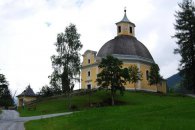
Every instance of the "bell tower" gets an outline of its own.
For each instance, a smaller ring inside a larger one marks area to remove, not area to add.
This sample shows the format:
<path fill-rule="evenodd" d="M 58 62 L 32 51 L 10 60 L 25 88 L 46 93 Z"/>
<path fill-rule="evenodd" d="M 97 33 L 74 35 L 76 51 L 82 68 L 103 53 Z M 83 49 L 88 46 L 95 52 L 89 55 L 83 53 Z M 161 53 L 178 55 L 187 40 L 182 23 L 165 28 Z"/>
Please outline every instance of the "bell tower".
<path fill-rule="evenodd" d="M 122 35 L 126 35 L 135 36 L 135 24 L 129 21 L 129 20 L 126 15 L 126 7 L 124 10 L 124 15 L 123 19 L 119 22 L 116 23 L 117 27 L 117 36 Z"/>

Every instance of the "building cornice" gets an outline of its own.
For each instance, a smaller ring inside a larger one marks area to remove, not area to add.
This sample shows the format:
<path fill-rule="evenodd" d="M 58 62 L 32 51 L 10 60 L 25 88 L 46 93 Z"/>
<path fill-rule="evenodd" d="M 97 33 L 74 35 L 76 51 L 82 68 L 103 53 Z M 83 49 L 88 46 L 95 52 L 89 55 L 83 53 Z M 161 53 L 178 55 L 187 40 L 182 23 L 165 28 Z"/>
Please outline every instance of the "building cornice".
<path fill-rule="evenodd" d="M 95 63 L 82 66 L 82 69 L 85 69 L 98 66 L 99 65 L 96 61 Z"/>

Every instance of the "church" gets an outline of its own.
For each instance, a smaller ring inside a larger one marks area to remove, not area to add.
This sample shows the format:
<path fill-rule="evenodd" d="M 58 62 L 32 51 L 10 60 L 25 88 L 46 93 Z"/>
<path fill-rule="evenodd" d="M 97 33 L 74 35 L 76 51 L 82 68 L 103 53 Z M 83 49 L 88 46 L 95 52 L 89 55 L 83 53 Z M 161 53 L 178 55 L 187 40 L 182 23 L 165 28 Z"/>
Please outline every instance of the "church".
<path fill-rule="evenodd" d="M 159 92 L 166 93 L 167 89 L 166 88 L 166 81 L 162 81 L 160 84 L 156 85 L 149 85 L 149 81 L 148 77 L 151 65 L 155 62 L 152 56 L 146 46 L 137 39 L 135 35 L 135 24 L 130 21 L 129 20 L 126 13 L 126 10 L 124 10 L 124 16 L 122 20 L 116 23 L 117 31 L 117 36 L 107 42 L 102 46 L 98 52 L 91 50 L 86 50 L 83 55 L 83 58 L 81 74 L 81 88 L 84 89 L 91 89 L 100 87 L 98 86 L 96 81 L 97 77 L 97 74 L 101 71 L 98 67 L 99 63 L 100 63 L 102 58 L 106 58 L 107 55 L 112 55 L 112 56 L 117 58 L 122 61 L 123 61 L 123 67 L 128 67 L 134 65 L 138 67 L 142 74 L 142 80 L 137 82 L 136 85 L 136 89 L 139 90 L 154 92 Z M 124 86 L 126 90 L 134 90 L 134 86 L 132 83 L 128 83 Z"/>

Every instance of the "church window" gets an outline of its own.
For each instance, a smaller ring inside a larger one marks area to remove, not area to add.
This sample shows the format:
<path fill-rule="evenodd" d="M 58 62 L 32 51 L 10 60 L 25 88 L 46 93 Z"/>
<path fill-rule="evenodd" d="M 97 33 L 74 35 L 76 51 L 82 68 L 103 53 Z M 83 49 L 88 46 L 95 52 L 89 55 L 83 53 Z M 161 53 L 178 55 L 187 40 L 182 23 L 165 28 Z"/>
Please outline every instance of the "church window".
<path fill-rule="evenodd" d="M 118 26 L 118 33 L 122 32 L 121 31 L 121 26 Z"/>
<path fill-rule="evenodd" d="M 87 89 L 91 89 L 91 84 L 88 84 L 87 87 Z"/>
<path fill-rule="evenodd" d="M 149 80 L 149 71 L 147 69 L 146 74 L 146 79 Z"/>
<path fill-rule="evenodd" d="M 130 33 L 132 33 L 132 27 L 129 28 Z"/>
<path fill-rule="evenodd" d="M 89 78 L 90 76 L 90 72 L 89 70 L 87 75 L 88 75 Z"/>
<path fill-rule="evenodd" d="M 90 59 L 88 59 L 88 64 L 90 64 Z"/>

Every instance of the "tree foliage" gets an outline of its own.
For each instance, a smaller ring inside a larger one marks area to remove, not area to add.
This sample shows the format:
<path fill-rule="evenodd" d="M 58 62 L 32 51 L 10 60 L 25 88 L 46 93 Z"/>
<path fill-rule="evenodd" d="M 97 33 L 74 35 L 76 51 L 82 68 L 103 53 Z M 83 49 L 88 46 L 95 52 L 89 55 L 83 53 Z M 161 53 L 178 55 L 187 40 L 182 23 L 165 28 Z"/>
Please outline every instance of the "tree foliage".
<path fill-rule="evenodd" d="M 47 97 L 55 95 L 54 94 L 53 89 L 50 87 L 46 85 L 44 86 L 43 86 L 38 94 L 40 96 Z"/>
<path fill-rule="evenodd" d="M 131 66 L 128 68 L 130 76 L 128 77 L 130 77 L 129 82 L 133 83 L 134 85 L 135 91 L 136 89 L 136 83 L 140 80 L 142 80 L 142 74 L 140 70 L 139 72 L 139 68 L 135 65 L 134 65 L 132 66 Z"/>
<path fill-rule="evenodd" d="M 174 25 L 175 27 L 176 32 L 174 36 L 172 36 L 178 40 L 176 42 L 178 46 L 174 51 L 175 54 L 180 54 L 181 56 L 181 58 L 179 70 L 184 79 L 184 85 L 188 88 L 193 89 L 194 93 L 195 91 L 195 6 L 192 0 L 183 0 L 183 2 L 178 4 L 180 8 L 180 10 L 176 11 L 175 18 L 176 16 L 176 24 Z"/>
<path fill-rule="evenodd" d="M 52 62 L 52 66 L 54 70 L 50 78 L 51 80 L 51 85 L 56 88 L 60 88 L 61 87 L 63 92 L 68 93 L 71 91 L 71 85 L 75 80 L 79 73 L 81 64 L 80 63 L 80 56 L 79 51 L 81 50 L 82 46 L 81 42 L 80 41 L 80 34 L 77 33 L 77 30 L 75 25 L 71 24 L 67 27 L 66 26 L 65 32 L 57 35 L 57 42 L 55 43 L 57 54 L 58 55 L 53 55 L 51 58 Z"/>
<path fill-rule="evenodd" d="M 127 77 L 128 79 L 128 73 L 127 69 L 122 69 L 123 62 L 116 58 L 115 58 L 112 56 L 107 56 L 106 58 L 102 58 L 102 60 L 98 67 L 99 67 L 101 71 L 97 76 L 97 82 L 100 87 L 108 88 L 112 91 L 111 92 L 112 105 L 114 105 L 114 96 L 116 92 L 116 90 L 120 90 L 121 92 L 122 93 L 124 89 L 124 85 L 126 82 Z"/>
<path fill-rule="evenodd" d="M 152 65 L 149 72 L 149 84 L 151 85 L 155 85 L 159 84 L 162 80 L 162 76 L 160 74 L 160 69 L 158 65 L 156 64 L 152 64 Z"/>
<path fill-rule="evenodd" d="M 60 95 L 62 92 L 62 85 L 60 76 L 56 70 L 54 70 L 52 74 L 51 75 L 50 77 L 49 75 L 50 81 L 50 86 L 51 84 L 50 88 L 52 91 L 53 95 Z"/>
<path fill-rule="evenodd" d="M 14 104 L 13 99 L 12 97 L 9 89 L 8 86 L 9 85 L 8 82 L 3 74 L 0 74 L 0 106 L 4 106 L 5 108 L 9 108 L 8 107 L 13 105 Z"/>

